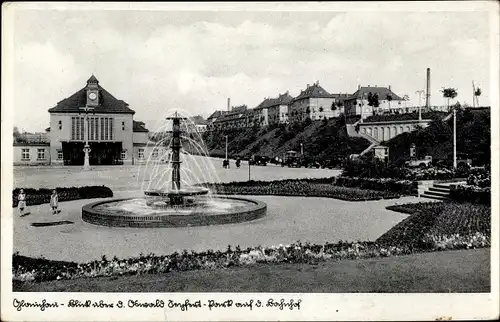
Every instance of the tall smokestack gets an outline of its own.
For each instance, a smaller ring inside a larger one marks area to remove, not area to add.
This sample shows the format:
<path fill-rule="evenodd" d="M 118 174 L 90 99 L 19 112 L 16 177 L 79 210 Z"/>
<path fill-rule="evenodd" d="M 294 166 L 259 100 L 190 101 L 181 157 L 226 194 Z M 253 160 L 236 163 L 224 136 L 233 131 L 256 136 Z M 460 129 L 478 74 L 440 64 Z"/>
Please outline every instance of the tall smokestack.
<path fill-rule="evenodd" d="M 430 68 L 427 68 L 427 80 L 426 97 L 426 109 L 428 110 L 430 106 Z"/>
<path fill-rule="evenodd" d="M 230 112 L 231 108 L 230 98 L 228 98 L 227 101 L 227 111 Z"/>

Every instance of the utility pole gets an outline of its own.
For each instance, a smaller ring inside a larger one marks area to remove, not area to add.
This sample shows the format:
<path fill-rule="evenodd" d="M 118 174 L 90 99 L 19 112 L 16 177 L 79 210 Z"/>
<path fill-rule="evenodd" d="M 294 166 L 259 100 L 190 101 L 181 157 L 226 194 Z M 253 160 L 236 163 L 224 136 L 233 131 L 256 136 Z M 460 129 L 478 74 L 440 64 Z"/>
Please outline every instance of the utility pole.
<path fill-rule="evenodd" d="M 457 160 L 456 141 L 456 107 L 453 107 L 453 167 L 456 171 L 457 165 Z"/>
<path fill-rule="evenodd" d="M 303 150 L 303 143 L 300 143 L 301 151 L 301 155 L 303 156 L 304 155 Z"/>
<path fill-rule="evenodd" d="M 420 91 L 416 91 L 416 94 L 420 95 L 419 96 L 419 104 L 418 108 L 419 116 L 419 121 L 423 120 L 421 118 L 421 103 L 422 95 L 426 92 L 423 90 L 418 90 Z"/>

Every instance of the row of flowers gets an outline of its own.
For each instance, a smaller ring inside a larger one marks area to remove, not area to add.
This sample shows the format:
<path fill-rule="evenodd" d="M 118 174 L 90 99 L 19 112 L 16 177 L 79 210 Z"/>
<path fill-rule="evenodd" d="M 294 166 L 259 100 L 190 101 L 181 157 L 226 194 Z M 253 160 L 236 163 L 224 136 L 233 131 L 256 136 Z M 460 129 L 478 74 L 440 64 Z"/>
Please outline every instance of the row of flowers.
<path fill-rule="evenodd" d="M 324 197 L 353 201 L 375 200 L 393 198 L 399 198 L 402 192 L 383 191 L 385 189 L 371 190 L 340 186 L 335 184 L 336 180 L 332 178 L 326 179 L 308 179 L 288 180 L 272 181 L 268 182 L 260 181 L 253 181 L 229 183 L 217 184 L 205 184 L 205 186 L 219 194 L 248 195 L 268 195 Z"/>
<path fill-rule="evenodd" d="M 54 188 L 57 192 L 59 201 L 66 201 L 82 199 L 105 198 L 112 197 L 113 193 L 111 189 L 105 186 L 84 186 L 80 187 L 60 187 Z M 37 189 L 29 188 L 15 188 L 12 192 L 12 203 L 15 208 L 18 204 L 18 196 L 21 189 L 23 189 L 26 196 L 26 205 L 35 205 L 49 203 L 53 189 L 43 188 Z"/>
<path fill-rule="evenodd" d="M 491 173 L 489 169 L 481 168 L 473 168 L 475 169 L 471 169 L 470 173 L 467 179 L 467 184 L 472 186 L 476 186 L 482 188 L 490 187 L 491 185 Z"/>
<path fill-rule="evenodd" d="M 389 191 L 397 193 L 404 195 L 412 195 L 416 193 L 417 184 L 412 181 L 408 180 L 402 180 L 387 178 L 369 178 L 349 177 L 345 177 L 341 176 L 336 178 L 334 183 L 338 186 L 349 187 L 355 187 L 363 189 L 368 189 L 385 191 Z"/>
<path fill-rule="evenodd" d="M 359 259 L 406 255 L 418 251 L 423 251 L 404 246 L 395 246 L 378 244 L 371 242 L 349 242 L 327 243 L 322 245 L 297 242 L 289 245 L 283 245 L 267 247 L 258 246 L 241 250 L 238 246 L 234 251 L 230 247 L 225 251 L 190 252 L 184 251 L 165 256 L 158 256 L 153 254 L 125 259 L 114 258 L 108 261 L 104 256 L 101 260 L 82 264 L 67 262 L 57 262 L 44 259 L 34 259 L 14 254 L 13 259 L 13 279 L 17 281 L 32 281 L 36 282 L 54 280 L 108 276 L 131 275 L 150 273 L 166 273 L 174 271 L 183 271 L 207 269 L 218 269 L 239 266 L 252 265 L 258 263 L 276 264 L 283 263 L 296 263 L 315 264 L 321 261 L 330 260 Z M 469 236 L 452 235 L 448 236 L 425 236 L 427 244 L 431 246 L 425 250 L 439 250 L 490 247 L 490 237 L 477 233 Z"/>

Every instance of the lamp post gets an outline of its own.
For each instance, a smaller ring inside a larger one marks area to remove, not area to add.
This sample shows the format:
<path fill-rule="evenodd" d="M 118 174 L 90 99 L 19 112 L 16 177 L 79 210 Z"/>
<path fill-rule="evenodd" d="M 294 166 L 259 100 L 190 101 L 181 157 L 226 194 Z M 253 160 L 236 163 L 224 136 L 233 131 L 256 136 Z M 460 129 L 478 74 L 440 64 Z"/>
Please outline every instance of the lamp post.
<path fill-rule="evenodd" d="M 94 110 L 94 108 L 90 107 L 87 105 L 84 107 L 79 109 L 85 111 L 84 124 L 84 139 L 85 143 L 84 148 L 83 150 L 85 154 L 84 159 L 84 163 L 83 170 L 86 171 L 90 170 L 89 158 L 89 154 L 91 150 L 88 142 L 89 136 L 88 116 L 88 112 Z"/>
<path fill-rule="evenodd" d="M 456 141 L 456 107 L 453 107 L 453 168 L 456 169 L 457 167 L 457 160 Z"/>
<path fill-rule="evenodd" d="M 248 162 L 248 181 L 250 181 L 251 175 L 251 159 L 249 159 Z"/>
<path fill-rule="evenodd" d="M 301 151 L 301 152 L 302 157 L 304 153 L 303 152 L 303 143 L 300 143 Z"/>
<path fill-rule="evenodd" d="M 226 134 L 225 139 L 225 158 L 227 161 L 228 157 L 228 137 Z"/>

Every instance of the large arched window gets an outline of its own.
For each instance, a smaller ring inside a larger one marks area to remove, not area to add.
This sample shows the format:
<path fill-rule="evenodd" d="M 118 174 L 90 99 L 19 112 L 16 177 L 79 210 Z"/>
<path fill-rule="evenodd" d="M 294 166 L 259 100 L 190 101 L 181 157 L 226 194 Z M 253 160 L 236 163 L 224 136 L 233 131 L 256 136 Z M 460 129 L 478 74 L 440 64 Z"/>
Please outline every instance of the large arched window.
<path fill-rule="evenodd" d="M 404 131 L 403 126 L 400 126 L 400 133 L 401 135 Z"/>
<path fill-rule="evenodd" d="M 410 132 L 411 131 L 410 126 L 407 126 L 406 128 L 407 132 Z"/>
<path fill-rule="evenodd" d="M 384 127 L 381 127 L 380 130 L 380 139 L 383 140 L 385 139 L 385 134 Z"/>
<path fill-rule="evenodd" d="M 373 137 L 376 139 L 378 139 L 378 128 L 376 127 L 374 127 Z"/>

